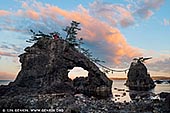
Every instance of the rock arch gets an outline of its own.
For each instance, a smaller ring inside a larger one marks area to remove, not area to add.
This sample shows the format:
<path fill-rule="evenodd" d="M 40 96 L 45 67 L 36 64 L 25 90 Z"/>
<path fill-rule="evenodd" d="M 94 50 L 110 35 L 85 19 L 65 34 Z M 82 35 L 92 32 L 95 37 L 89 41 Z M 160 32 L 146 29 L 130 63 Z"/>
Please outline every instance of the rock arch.
<path fill-rule="evenodd" d="M 68 93 L 73 93 L 78 92 L 75 90 L 79 89 L 78 91 L 84 92 L 86 90 L 91 90 L 96 91 L 97 88 L 101 87 L 105 87 L 106 89 L 111 91 L 112 81 L 108 79 L 106 75 L 102 72 L 100 71 L 98 67 L 85 56 L 63 39 L 56 40 L 44 38 L 42 38 L 30 47 L 25 48 L 25 53 L 22 54 L 18 57 L 20 57 L 21 67 L 22 67 L 15 81 L 8 86 L 11 89 L 11 87 L 15 87 L 16 90 L 11 92 L 13 92 L 13 94 L 29 92 L 34 93 Z M 74 68 L 75 67 L 81 67 L 89 72 L 87 77 L 86 77 L 80 81 L 84 83 L 83 86 L 78 84 L 80 82 L 78 78 L 73 81 L 68 77 L 69 70 Z M 9 90 L 8 91 L 10 94 L 11 90 Z"/>
<path fill-rule="evenodd" d="M 79 67 L 75 67 L 71 70 L 69 70 L 68 77 L 72 79 L 72 80 L 76 78 L 77 77 L 88 77 L 88 71 L 83 69 L 84 68 Z"/>

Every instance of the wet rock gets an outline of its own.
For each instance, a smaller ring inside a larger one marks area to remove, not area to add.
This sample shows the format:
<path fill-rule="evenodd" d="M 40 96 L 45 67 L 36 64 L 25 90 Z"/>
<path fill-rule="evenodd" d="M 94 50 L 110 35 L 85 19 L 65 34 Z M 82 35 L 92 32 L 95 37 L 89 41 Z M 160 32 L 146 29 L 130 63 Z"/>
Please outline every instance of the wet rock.
<path fill-rule="evenodd" d="M 125 91 L 125 89 L 117 89 L 117 91 Z"/>
<path fill-rule="evenodd" d="M 120 95 L 116 94 L 115 97 L 120 97 Z"/>
<path fill-rule="evenodd" d="M 126 92 L 130 92 L 130 90 L 125 90 Z"/>
<path fill-rule="evenodd" d="M 162 84 L 164 82 L 161 80 L 155 80 L 155 83 L 158 84 Z"/>
<path fill-rule="evenodd" d="M 170 112 L 170 93 L 166 96 L 165 101 L 164 105 L 165 103 L 165 111 Z"/>
<path fill-rule="evenodd" d="M 65 113 L 80 113 L 80 108 L 76 105 L 72 105 L 68 106 L 68 107 L 65 111 Z"/>
<path fill-rule="evenodd" d="M 160 95 L 160 98 L 166 98 L 169 94 L 170 96 L 170 93 L 166 92 L 162 92 L 158 95 Z"/>
<path fill-rule="evenodd" d="M 126 96 L 126 95 L 125 91 L 122 96 Z"/>
<path fill-rule="evenodd" d="M 163 101 L 162 104 L 161 111 L 162 109 L 163 113 L 169 113 L 170 111 L 170 93 L 166 92 L 161 92 L 159 95 L 162 101 Z"/>
<path fill-rule="evenodd" d="M 130 66 L 130 70 L 129 68 L 128 74 L 127 76 L 128 76 L 127 80 L 125 84 L 126 85 L 132 90 L 149 90 L 154 88 L 155 86 L 154 82 L 150 76 L 147 72 L 147 69 L 145 65 L 140 61 L 136 62 L 132 62 Z"/>
<path fill-rule="evenodd" d="M 170 85 L 170 80 L 168 80 L 167 81 Z"/>
<path fill-rule="evenodd" d="M 114 90 L 117 90 L 117 88 L 114 88 Z"/>

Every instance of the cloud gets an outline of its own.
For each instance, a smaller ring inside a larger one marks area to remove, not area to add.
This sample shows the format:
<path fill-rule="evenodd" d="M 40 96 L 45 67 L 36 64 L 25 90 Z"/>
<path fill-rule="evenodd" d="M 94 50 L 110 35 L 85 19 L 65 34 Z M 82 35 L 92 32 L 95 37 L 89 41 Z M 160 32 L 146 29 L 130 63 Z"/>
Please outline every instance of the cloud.
<path fill-rule="evenodd" d="M 159 9 L 164 2 L 166 0 L 145 0 L 144 2 L 147 7 L 150 8 L 155 9 Z"/>
<path fill-rule="evenodd" d="M 91 16 L 88 11 L 83 8 L 83 6 L 78 6 L 78 12 L 73 11 L 71 12 L 66 11 L 59 8 L 55 6 L 48 5 L 48 11 L 56 13 L 61 16 L 63 16 L 66 20 L 70 20 L 72 19 L 78 21 L 82 24 L 83 30 L 82 28 L 82 33 L 79 35 L 81 36 L 87 40 L 91 42 L 93 42 L 94 46 L 95 44 L 99 45 L 94 49 L 104 50 L 103 51 L 107 57 L 108 58 L 112 60 L 112 62 L 116 63 L 116 64 L 120 63 L 121 58 L 124 57 L 129 57 L 129 58 L 140 55 L 140 54 L 138 51 L 138 49 L 133 47 L 128 44 L 123 36 L 120 31 L 116 28 L 109 26 L 110 25 L 102 21 Z"/>
<path fill-rule="evenodd" d="M 11 56 L 13 56 L 13 55 L 15 56 L 16 55 L 22 52 L 23 49 L 22 49 L 22 47 L 19 46 L 14 44 L 5 43 L 5 44 L 0 45 L 0 49 L 2 49 L 3 51 L 8 51 L 9 53 L 8 54 L 10 54 L 11 53 Z M 5 53 L 3 52 L 3 53 Z M 6 52 L 5 52 L 7 54 Z M 2 52 L 2 51 L 1 51 Z M 9 55 L 10 56 L 10 55 Z"/>
<path fill-rule="evenodd" d="M 20 10 L 19 9 L 17 13 L 16 13 L 18 16 L 25 17 L 35 20 L 39 20 L 40 16 L 37 12 L 31 9 L 29 9 L 25 11 Z"/>
<path fill-rule="evenodd" d="M 1 10 L 0 11 L 0 16 L 5 16 L 10 15 L 10 12 L 9 11 Z"/>
<path fill-rule="evenodd" d="M 134 24 L 134 18 L 132 14 L 125 6 L 118 4 L 114 4 L 104 3 L 100 1 L 94 1 L 94 2 L 90 4 L 90 13 L 96 17 L 107 22 L 113 26 L 115 26 L 119 24 L 120 25 L 123 27 L 126 27 Z"/>
<path fill-rule="evenodd" d="M 137 11 L 136 13 L 142 18 L 146 19 L 150 18 L 153 14 L 154 13 L 150 10 L 146 8 L 147 9 L 143 8 L 138 10 Z"/>
<path fill-rule="evenodd" d="M 170 19 L 168 20 L 169 19 L 165 19 L 164 18 L 163 23 L 165 26 L 169 26 L 170 24 Z"/>
<path fill-rule="evenodd" d="M 5 45 L 0 45 L 0 48 L 3 49 L 11 49 L 9 46 Z"/>
<path fill-rule="evenodd" d="M 90 8 L 89 10 L 90 14 L 91 14 L 97 18 L 108 23 L 112 26 L 116 26 L 120 25 L 122 27 L 127 27 L 135 24 L 136 20 L 140 19 L 138 18 L 139 16 L 140 18 L 141 19 L 148 19 L 154 14 L 154 10 L 157 9 L 159 9 L 164 2 L 164 0 L 149 0 L 139 1 L 127 0 L 127 3 L 129 4 L 112 4 L 104 2 L 101 1 L 101 0 L 97 0 L 90 4 Z"/>
<path fill-rule="evenodd" d="M 17 57 L 17 55 L 12 53 L 0 51 L 0 56 L 4 56 L 13 57 Z"/>
<path fill-rule="evenodd" d="M 169 58 L 161 59 L 159 59 L 156 61 L 148 64 L 148 67 L 153 71 L 161 72 L 165 72 L 170 74 L 170 56 Z"/>
<path fill-rule="evenodd" d="M 15 76 L 14 74 L 6 72 L 0 72 L 0 80 L 13 80 Z"/>
<path fill-rule="evenodd" d="M 22 47 L 15 44 L 9 44 L 8 47 L 10 49 L 17 54 L 21 53 L 23 49 Z"/>
<path fill-rule="evenodd" d="M 79 37 L 83 37 L 89 46 L 98 56 L 102 56 L 103 59 L 113 63 L 114 64 L 119 64 L 125 62 L 129 60 L 133 57 L 142 55 L 139 48 L 136 48 L 128 44 L 125 38 L 117 26 L 119 25 L 122 27 L 127 27 L 134 24 L 136 19 L 135 14 L 144 19 L 148 18 L 153 15 L 153 10 L 159 8 L 163 4 L 164 0 L 147 0 L 143 1 L 138 1 L 133 4 L 121 5 L 123 4 L 110 4 L 99 1 L 95 1 L 91 3 L 89 9 L 84 8 L 82 5 L 78 5 L 77 10 L 69 10 L 71 11 L 64 10 L 56 6 L 48 4 L 43 4 L 40 2 L 35 1 L 31 2 L 27 1 L 22 2 L 21 9 L 17 9 L 19 10 L 7 13 L 16 18 L 16 23 L 20 25 L 11 26 L 6 23 L 5 25 L 7 25 L 6 29 L 19 31 L 32 29 L 36 31 L 36 30 L 40 30 L 44 32 L 51 32 L 55 30 L 60 32 L 62 27 L 68 25 L 71 20 L 75 20 L 81 23 L 82 30 L 79 34 Z M 26 17 L 28 19 L 22 19 Z M 134 8 L 134 4 L 136 5 Z"/>
<path fill-rule="evenodd" d="M 139 15 L 139 17 L 146 19 L 150 18 L 154 13 L 153 14 L 153 10 L 158 9 L 159 9 L 164 2 L 164 0 L 145 0 L 137 3 L 139 7 L 135 10 L 134 14 L 135 14 Z"/>
<path fill-rule="evenodd" d="M 64 26 L 68 25 L 71 20 L 75 20 L 80 22 L 82 27 L 82 30 L 79 36 L 84 38 L 87 43 L 91 43 L 91 48 L 92 48 L 101 52 L 97 52 L 99 56 L 103 56 L 105 60 L 106 59 L 107 59 L 114 64 L 119 64 L 123 58 L 131 59 L 131 58 L 135 56 L 141 55 L 141 54 L 138 49 L 128 44 L 125 38 L 121 33 L 119 29 L 113 26 L 110 26 L 110 24 L 102 19 L 97 18 L 91 15 L 91 12 L 90 12 L 81 5 L 77 6 L 77 10 L 68 11 L 60 8 L 49 4 L 45 4 L 45 5 L 39 2 L 34 1 L 33 3 L 25 2 L 22 4 L 23 10 L 19 9 L 19 10 L 15 12 L 11 12 L 15 18 L 19 18 L 21 17 L 28 18 L 30 19 L 29 24 L 31 25 L 24 25 L 25 24 L 24 22 L 22 26 L 26 27 L 21 29 L 33 29 L 30 27 L 40 25 L 45 26 L 43 27 L 34 28 L 40 30 L 45 27 L 44 31 L 49 31 L 48 28 L 53 28 L 53 26 Z M 117 15 L 111 13 L 111 17 L 106 18 L 108 19 L 114 17 L 115 17 L 115 20 L 119 18 L 120 18 L 119 24 L 124 27 L 125 27 L 133 23 L 133 18 L 130 12 L 126 10 L 126 9 L 122 7 L 117 5 L 113 5 L 105 4 L 105 6 L 108 6 L 108 9 L 104 9 L 106 12 L 103 12 L 103 15 L 107 16 L 107 12 L 110 12 L 116 11 Z M 101 6 L 98 10 L 103 10 L 103 9 L 102 5 L 99 4 L 101 3 L 94 2 L 91 6 L 95 11 L 96 12 L 95 8 L 99 5 Z M 114 8 L 114 10 L 110 10 L 110 8 Z M 19 29 L 15 25 L 14 28 Z M 98 14 L 102 12 L 103 11 L 99 11 Z"/>
<path fill-rule="evenodd" d="M 16 27 L 18 26 L 12 26 L 8 24 L 9 25 L 5 25 L 9 22 L 6 22 L 6 24 L 0 24 L 0 29 L 3 30 L 11 31 L 15 32 L 24 33 L 28 33 L 28 30 L 23 29 L 19 28 Z"/>

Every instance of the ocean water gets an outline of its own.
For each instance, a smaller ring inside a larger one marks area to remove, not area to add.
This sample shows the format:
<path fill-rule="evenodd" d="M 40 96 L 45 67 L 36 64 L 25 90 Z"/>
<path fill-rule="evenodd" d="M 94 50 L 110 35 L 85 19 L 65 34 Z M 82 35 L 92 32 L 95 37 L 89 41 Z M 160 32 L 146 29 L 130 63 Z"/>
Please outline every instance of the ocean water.
<path fill-rule="evenodd" d="M 0 85 L 7 85 L 11 82 L 13 81 L 11 80 L 0 80 Z"/>
<path fill-rule="evenodd" d="M 142 94 L 144 95 L 149 94 L 153 95 L 153 94 L 155 95 L 156 93 L 156 95 L 162 92 L 169 92 L 170 94 L 170 84 L 166 84 L 164 83 L 160 84 L 156 84 L 155 88 L 149 91 L 139 91 L 129 90 L 129 88 L 124 85 L 124 84 L 126 80 L 113 80 L 112 89 L 113 100 L 119 102 L 125 102 L 123 101 L 130 102 L 132 99 L 133 98 L 129 95 L 133 94 L 137 94 L 141 95 Z"/>
<path fill-rule="evenodd" d="M 130 96 L 131 93 L 140 93 L 138 94 L 145 93 L 151 93 L 158 94 L 162 92 L 169 92 L 170 94 L 170 84 L 164 84 L 166 83 L 160 84 L 156 84 L 156 87 L 153 89 L 149 91 L 142 92 L 138 91 L 129 90 L 129 88 L 124 85 L 125 81 L 126 80 L 113 80 L 112 88 L 112 92 L 113 98 L 111 99 L 117 102 L 124 102 L 124 101 L 128 102 L 132 100 L 132 98 Z M 0 80 L 0 85 L 7 85 L 13 80 Z"/>

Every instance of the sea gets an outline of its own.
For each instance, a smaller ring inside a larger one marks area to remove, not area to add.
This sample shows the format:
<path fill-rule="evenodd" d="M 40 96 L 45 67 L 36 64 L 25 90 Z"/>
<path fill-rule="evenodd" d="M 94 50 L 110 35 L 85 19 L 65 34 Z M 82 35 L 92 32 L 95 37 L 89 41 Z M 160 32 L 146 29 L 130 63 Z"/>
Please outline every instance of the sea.
<path fill-rule="evenodd" d="M 124 85 L 124 84 L 126 80 L 113 80 L 112 89 L 112 96 L 113 94 L 112 100 L 116 101 L 117 102 L 130 102 L 132 99 L 133 98 L 129 95 L 133 93 L 134 95 L 134 93 L 143 94 L 150 93 L 151 95 L 151 93 L 156 95 L 162 92 L 169 92 L 170 94 L 170 84 L 169 84 L 165 82 L 164 82 L 160 84 L 156 84 L 155 88 L 149 91 L 137 91 L 129 90 L 129 88 Z M 0 80 L 0 85 L 7 85 L 11 82 L 13 81 L 11 80 Z"/>
<path fill-rule="evenodd" d="M 11 80 L 0 80 L 0 85 L 7 85 L 11 82 L 13 81 Z"/>
<path fill-rule="evenodd" d="M 161 93 L 162 92 L 169 92 L 170 94 L 170 84 L 166 83 L 168 82 L 163 82 L 160 84 L 156 84 L 155 88 L 149 91 L 139 91 L 129 90 L 129 88 L 128 87 L 124 85 L 126 81 L 127 80 L 113 80 L 112 89 L 113 100 L 119 102 L 130 102 L 132 99 L 131 94 L 147 95 L 147 94 L 151 95 L 151 98 L 159 98 L 159 96 L 155 96 Z"/>

